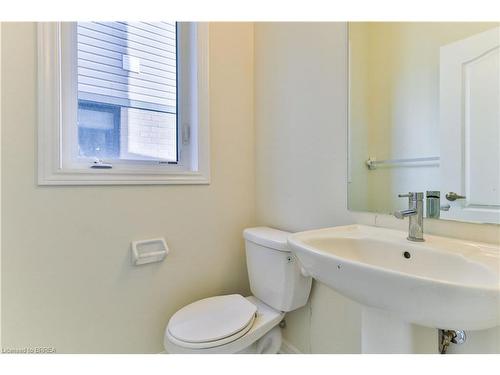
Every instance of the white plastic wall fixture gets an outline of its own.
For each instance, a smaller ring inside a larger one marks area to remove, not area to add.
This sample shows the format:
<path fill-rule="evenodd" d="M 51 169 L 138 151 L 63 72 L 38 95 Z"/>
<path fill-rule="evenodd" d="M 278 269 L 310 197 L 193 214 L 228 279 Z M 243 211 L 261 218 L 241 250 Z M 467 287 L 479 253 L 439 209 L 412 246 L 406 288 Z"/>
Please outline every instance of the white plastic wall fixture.
<path fill-rule="evenodd" d="M 153 239 L 137 241 L 133 241 L 131 246 L 132 252 L 132 262 L 135 266 L 156 262 L 160 262 L 164 260 L 167 255 L 169 251 L 168 247 L 164 238 L 156 238 L 158 239 Z"/>

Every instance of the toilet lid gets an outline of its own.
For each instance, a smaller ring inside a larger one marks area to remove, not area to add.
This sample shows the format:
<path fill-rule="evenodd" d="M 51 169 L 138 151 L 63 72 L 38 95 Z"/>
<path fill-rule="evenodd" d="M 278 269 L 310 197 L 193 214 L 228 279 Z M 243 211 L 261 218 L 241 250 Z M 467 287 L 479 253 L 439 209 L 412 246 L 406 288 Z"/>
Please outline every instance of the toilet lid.
<path fill-rule="evenodd" d="M 173 315 L 168 324 L 168 331 L 171 336 L 180 341 L 187 343 L 205 343 L 220 340 L 234 335 L 250 326 L 254 319 L 257 311 L 257 307 L 242 296 L 237 294 L 207 298 L 197 301 L 182 308 Z"/>

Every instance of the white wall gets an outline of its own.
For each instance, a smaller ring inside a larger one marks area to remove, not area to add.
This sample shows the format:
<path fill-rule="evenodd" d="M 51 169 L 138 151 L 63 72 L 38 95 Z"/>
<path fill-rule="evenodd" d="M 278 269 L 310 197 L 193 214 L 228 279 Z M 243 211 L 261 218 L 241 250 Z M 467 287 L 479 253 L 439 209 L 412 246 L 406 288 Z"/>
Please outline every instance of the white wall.
<path fill-rule="evenodd" d="M 163 332 L 168 318 L 181 306 L 200 298 L 222 293 L 249 293 L 241 232 L 244 228 L 255 224 L 254 124 L 253 115 L 253 24 L 210 24 L 210 102 L 212 184 L 203 186 L 152 186 L 40 187 L 36 185 L 36 26 L 32 23 L 8 23 L 3 25 L 2 42 L 2 233 L 2 344 L 4 348 L 47 346 L 56 348 L 57 352 L 90 353 L 153 353 L 162 351 Z M 165 262 L 137 267 L 130 266 L 129 249 L 130 241 L 165 236 L 171 251 Z"/>
<path fill-rule="evenodd" d="M 256 144 L 257 218 L 258 223 L 292 231 L 357 222 L 407 230 L 408 223 L 389 216 L 364 213 L 349 213 L 346 208 L 346 168 L 347 164 L 346 133 L 346 26 L 341 23 L 257 23 L 255 27 L 255 110 Z M 306 307 L 286 316 L 287 326 L 283 336 L 297 349 L 306 353 L 359 353 L 361 348 L 361 307 L 320 283 L 314 282 L 310 301 Z M 438 220 L 425 220 L 426 233 L 494 243 L 500 243 L 499 225 L 480 225 Z M 450 348 L 450 352 L 500 352 L 500 328 L 470 333 L 467 344 Z M 428 352 L 435 344 L 429 345 L 427 328 L 416 328 L 416 346 L 419 352 Z"/>
<path fill-rule="evenodd" d="M 345 127 L 346 117 L 346 76 L 345 25 L 338 23 L 256 23 L 255 28 L 255 102 L 257 187 L 257 211 L 260 223 L 268 223 L 292 231 L 348 222 L 346 215 L 346 183 L 339 184 L 340 179 L 345 182 L 347 136 Z"/>
<path fill-rule="evenodd" d="M 346 169 L 347 142 L 346 121 L 346 26 L 341 23 L 256 23 L 255 28 L 255 102 L 257 197 L 257 218 L 259 223 L 291 231 L 351 223 L 347 210 Z M 360 311 L 359 306 L 319 283 L 314 283 L 310 301 L 306 307 L 287 315 L 287 327 L 284 332 L 285 338 L 303 352 L 326 353 L 354 353 L 360 351 Z"/>

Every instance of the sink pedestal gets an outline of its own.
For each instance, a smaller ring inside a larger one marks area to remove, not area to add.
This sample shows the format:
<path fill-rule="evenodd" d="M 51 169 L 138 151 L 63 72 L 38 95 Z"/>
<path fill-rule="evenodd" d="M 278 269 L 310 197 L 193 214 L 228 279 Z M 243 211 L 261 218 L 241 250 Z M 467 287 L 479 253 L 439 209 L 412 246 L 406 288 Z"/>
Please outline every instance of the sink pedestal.
<path fill-rule="evenodd" d="M 438 330 L 415 325 L 401 320 L 401 318 L 387 311 L 364 306 L 362 309 L 362 330 L 361 345 L 362 353 L 373 354 L 401 354 L 424 353 L 438 353 Z"/>

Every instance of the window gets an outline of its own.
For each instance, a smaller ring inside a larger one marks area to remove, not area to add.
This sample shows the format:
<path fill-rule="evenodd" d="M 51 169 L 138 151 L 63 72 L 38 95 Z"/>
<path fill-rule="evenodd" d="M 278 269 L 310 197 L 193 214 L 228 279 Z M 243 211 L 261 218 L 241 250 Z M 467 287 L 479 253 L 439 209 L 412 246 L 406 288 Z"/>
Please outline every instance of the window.
<path fill-rule="evenodd" d="M 208 73 L 207 69 L 208 33 L 206 24 L 166 22 L 147 23 L 143 22 L 80 22 L 76 23 L 43 23 L 39 25 L 39 184 L 140 184 L 209 183 L 208 116 Z"/>

